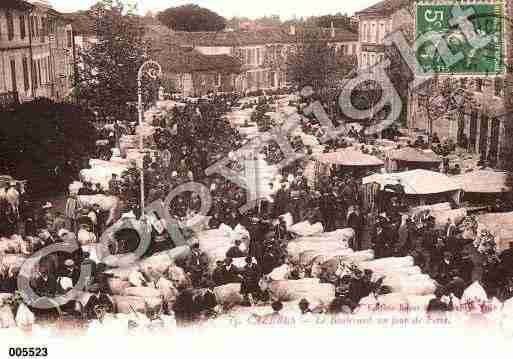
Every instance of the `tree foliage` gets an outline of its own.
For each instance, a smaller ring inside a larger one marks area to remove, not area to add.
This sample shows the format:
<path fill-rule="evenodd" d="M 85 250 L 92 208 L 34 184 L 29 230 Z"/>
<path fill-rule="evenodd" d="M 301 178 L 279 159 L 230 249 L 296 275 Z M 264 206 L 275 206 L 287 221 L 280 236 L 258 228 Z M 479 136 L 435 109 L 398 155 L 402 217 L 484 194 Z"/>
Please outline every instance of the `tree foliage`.
<path fill-rule="evenodd" d="M 218 14 L 208 9 L 192 4 L 182 6 L 169 8 L 161 12 L 157 15 L 158 20 L 168 27 L 176 31 L 198 32 L 199 31 L 222 31 L 226 26 L 226 20 Z"/>
<path fill-rule="evenodd" d="M 338 13 L 334 15 L 326 15 L 318 17 L 314 17 L 311 21 L 315 23 L 316 26 L 324 28 L 329 28 L 333 23 L 333 27 L 338 28 L 342 28 L 351 29 L 355 28 L 351 24 L 350 17 L 345 14 Z"/>
<path fill-rule="evenodd" d="M 293 53 L 288 56 L 287 65 L 287 73 L 288 77 L 293 84 L 300 87 L 308 86 L 312 86 L 314 90 L 318 90 L 335 87 L 355 66 L 355 57 L 342 55 L 319 34 L 309 32 L 300 37 L 297 42 Z"/>
<path fill-rule="evenodd" d="M 0 112 L 0 118 L 3 124 L 0 130 L 0 151 L 2 155 L 0 159 L 0 172 L 11 176 L 29 181 L 29 187 L 37 191 L 43 191 L 58 189 L 59 184 L 69 183 L 72 177 L 77 177 L 81 164 L 81 160 L 90 156 L 95 149 L 95 138 L 96 132 L 92 122 L 95 116 L 89 111 L 75 104 L 55 103 L 46 99 L 38 99 L 32 102 L 19 105 L 12 111 Z"/>
<path fill-rule="evenodd" d="M 97 41 L 87 46 L 81 53 L 82 67 L 79 72 L 80 76 L 77 92 L 78 98 L 83 101 L 103 119 L 124 120 L 133 120 L 137 112 L 135 106 L 127 105 L 137 101 L 137 76 L 139 68 L 145 60 L 149 59 L 150 47 L 144 40 L 144 29 L 139 18 L 121 0 L 103 0 L 90 10 L 90 14 L 94 19 L 94 31 Z M 155 93 L 154 86 L 149 86 L 153 83 L 144 78 L 144 98 L 146 103 Z"/>

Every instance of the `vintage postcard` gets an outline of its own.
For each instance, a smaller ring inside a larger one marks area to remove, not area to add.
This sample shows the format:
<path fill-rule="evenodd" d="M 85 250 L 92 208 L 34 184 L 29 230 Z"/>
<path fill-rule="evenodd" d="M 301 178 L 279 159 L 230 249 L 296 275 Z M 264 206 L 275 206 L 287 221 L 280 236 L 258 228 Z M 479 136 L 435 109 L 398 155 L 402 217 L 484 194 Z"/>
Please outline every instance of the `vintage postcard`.
<path fill-rule="evenodd" d="M 513 123 L 512 0 L 376 0 L 300 2 L 212 0 L 0 0 L 0 358 L 60 358 L 281 357 L 357 356 L 362 357 L 492 357 L 513 351 Z"/>

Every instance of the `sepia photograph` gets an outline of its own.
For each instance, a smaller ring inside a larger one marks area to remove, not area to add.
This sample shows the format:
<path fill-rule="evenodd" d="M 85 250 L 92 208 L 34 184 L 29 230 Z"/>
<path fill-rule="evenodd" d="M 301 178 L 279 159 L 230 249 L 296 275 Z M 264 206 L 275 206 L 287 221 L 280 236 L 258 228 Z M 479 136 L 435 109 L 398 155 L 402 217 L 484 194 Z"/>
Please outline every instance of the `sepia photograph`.
<path fill-rule="evenodd" d="M 323 0 L 317 1 L 149 0 L 0 0 L 0 358 L 74 358 L 108 357 L 156 359 L 178 357 L 388 357 L 493 357 L 513 350 L 513 0 Z"/>

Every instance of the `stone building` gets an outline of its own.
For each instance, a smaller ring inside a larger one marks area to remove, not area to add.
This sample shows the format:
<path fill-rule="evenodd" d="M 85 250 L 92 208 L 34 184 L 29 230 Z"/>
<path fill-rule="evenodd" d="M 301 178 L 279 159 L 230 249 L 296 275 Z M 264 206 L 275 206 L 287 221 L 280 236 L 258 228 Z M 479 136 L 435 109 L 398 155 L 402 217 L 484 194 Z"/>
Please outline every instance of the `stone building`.
<path fill-rule="evenodd" d="M 299 38 L 294 26 L 287 30 L 281 29 L 272 29 L 253 31 L 196 32 L 192 33 L 180 32 L 170 32 L 167 41 L 175 46 L 192 49 L 196 52 L 206 56 L 225 56 L 225 62 L 229 57 L 240 62 L 241 67 L 239 73 L 233 77 L 233 83 L 231 89 L 240 92 L 282 88 L 287 85 L 286 70 L 286 57 L 294 48 Z M 320 29 L 323 37 L 330 45 L 336 47 L 341 55 L 356 55 L 358 51 L 357 34 L 348 30 L 331 28 L 332 29 Z"/>
<path fill-rule="evenodd" d="M 45 2 L 41 0 L 31 2 L 20 0 L 3 0 L 0 4 L 0 97 L 4 99 L 3 103 L 23 101 L 28 101 L 38 97 L 46 97 L 58 101 L 66 97 L 72 88 L 73 80 L 73 65 L 74 61 L 72 28 L 59 13 L 54 10 Z"/>
<path fill-rule="evenodd" d="M 470 76 L 440 74 L 419 89 L 409 90 L 406 100 L 407 104 L 407 126 L 412 132 L 419 131 L 431 136 L 435 134 L 442 140 L 451 140 L 472 153 L 478 154 L 491 165 L 498 168 L 510 168 L 513 139 L 513 132 L 511 120 L 513 85 L 511 70 L 512 46 L 506 46 L 505 61 L 507 70 L 505 74 Z M 374 65 L 385 58 L 385 45 L 383 39 L 389 33 L 401 30 L 411 45 L 415 38 L 415 4 L 406 0 L 385 0 L 357 13 L 359 28 L 360 53 L 358 57 L 360 68 Z M 505 3 L 505 19 L 511 18 L 513 3 L 493 0 L 484 0 L 479 3 Z M 505 21 L 504 43 L 511 44 L 511 25 L 509 21 Z M 426 0 L 422 3 L 438 3 Z M 472 4 L 474 1 L 462 2 Z"/>

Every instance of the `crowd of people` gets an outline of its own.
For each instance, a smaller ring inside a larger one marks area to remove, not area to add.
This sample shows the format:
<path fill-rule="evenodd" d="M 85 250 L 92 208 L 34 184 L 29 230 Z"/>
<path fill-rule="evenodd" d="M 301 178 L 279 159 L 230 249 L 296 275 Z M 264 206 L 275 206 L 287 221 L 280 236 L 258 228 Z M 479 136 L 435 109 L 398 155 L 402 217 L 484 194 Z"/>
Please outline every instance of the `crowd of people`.
<path fill-rule="evenodd" d="M 449 220 L 444 228 L 436 228 L 435 219 L 428 214 L 411 217 L 401 184 L 392 190 L 393 194 L 379 199 L 378 203 L 370 207 L 365 203 L 361 178 L 349 173 L 339 175 L 334 173 L 321 177 L 312 185 L 304 173 L 301 161 L 282 169 L 277 190 L 271 199 L 259 199 L 253 209 L 243 214 L 238 209 L 247 202 L 246 190 L 218 175 L 206 176 L 205 169 L 223 158 L 230 158 L 233 169 L 240 169 L 241 163 L 232 152 L 249 142 L 223 116 L 241 99 L 235 94 L 217 94 L 198 100 L 181 99 L 184 105 L 154 117 L 154 124 L 160 127 L 152 138 L 158 153 L 154 158 L 147 154 L 144 161 L 148 201 L 163 201 L 174 188 L 193 180 L 204 184 L 212 199 L 208 227 L 217 228 L 223 224 L 234 228 L 241 224 L 250 233 L 247 249 L 242 240 L 237 240 L 227 252 L 224 260 L 218 260 L 213 271 L 209 265 L 210 258 L 194 240 L 194 232 L 180 227 L 190 246 L 191 252 L 187 259 L 176 263 L 187 276 L 187 285 L 180 286 L 172 308 L 179 322 L 188 323 L 202 317 L 214 315 L 217 304 L 213 288 L 230 283 L 240 283 L 245 305 L 274 301 L 261 282 L 270 272 L 286 264 L 290 267 L 289 280 L 312 276 L 312 269 L 290 261 L 287 251 L 288 242 L 294 239 L 282 215 L 289 213 L 296 222 L 321 222 L 326 233 L 341 228 L 352 228 L 356 234 L 349 244 L 354 251 L 373 249 L 376 258 L 411 256 L 422 271 L 436 280 L 440 286 L 438 294 L 449 292 L 461 296 L 463 289 L 476 280 L 481 281 L 490 295 L 505 299 L 513 297 L 513 246 L 498 256 L 493 248 L 486 253 L 479 252 L 473 241 L 462 236 L 464 229 Z M 105 264 L 93 262 L 85 248 L 98 242 L 105 228 L 107 214 L 96 205 L 90 207 L 80 204 L 76 196 L 69 196 L 64 212 L 56 211 L 49 202 L 25 219 L 24 224 L 5 235 L 20 234 L 25 256 L 56 243 L 75 243 L 77 249 L 69 253 L 56 253 L 44 257 L 30 281 L 38 293 L 52 296 L 69 291 L 78 281 L 81 267 L 90 263 L 92 272 L 85 289 L 95 294 L 91 303 L 82 308 L 81 315 L 95 316 L 94 308 L 100 304 L 112 311 Z M 321 267 L 320 282 L 335 284 L 336 297 L 325 311 L 330 313 L 351 312 L 357 308 L 360 299 L 372 293 L 379 294 L 388 292 L 382 281 L 372 281 L 372 271 L 349 267 L 343 275 L 336 275 Z M 109 193 L 123 198 L 136 219 L 142 213 L 138 205 L 139 192 L 138 171 L 134 169 L 119 178 L 113 174 L 108 190 L 87 182 L 78 195 Z M 199 213 L 201 205 L 201 195 L 188 192 L 174 197 L 168 209 L 178 223 Z M 174 247 L 173 234 L 158 218 L 152 224 L 152 246 L 146 256 Z M 12 292 L 16 290 L 17 273 L 3 269 L 0 281 L 0 291 Z M 270 145 L 252 156 L 263 155 L 272 164 L 280 161 L 279 147 Z M 297 138 L 292 138 L 295 149 L 304 151 L 307 157 L 312 152 Z M 342 139 L 328 143 L 330 150 L 347 146 Z M 352 128 L 350 136 L 359 141 L 367 141 L 362 133 Z M 271 98 L 259 100 L 252 105 L 265 109 Z M 305 120 L 303 130 L 321 136 Z M 121 240 L 128 242 L 141 240 L 131 233 Z M 309 312 L 309 303 L 302 300 L 301 312 Z M 279 313 L 281 303 L 275 300 L 272 307 Z M 234 264 L 236 258 L 245 258 L 243 266 Z M 130 248 L 137 244 L 129 243 L 123 247 Z M 423 147 L 419 140 L 413 146 Z M 264 111 L 257 108 L 258 117 Z M 167 245 L 157 247 L 163 240 Z M 69 312 L 78 312 L 73 306 Z M 438 308 L 435 301 L 431 308 Z"/>

